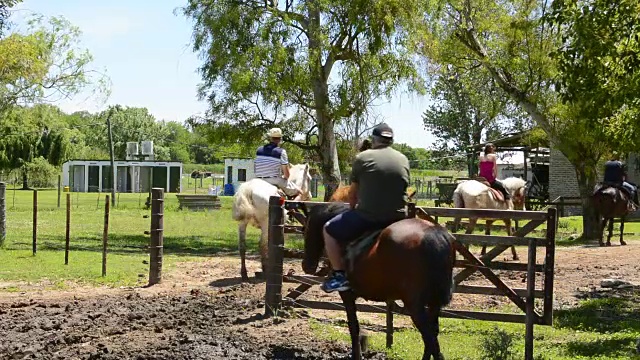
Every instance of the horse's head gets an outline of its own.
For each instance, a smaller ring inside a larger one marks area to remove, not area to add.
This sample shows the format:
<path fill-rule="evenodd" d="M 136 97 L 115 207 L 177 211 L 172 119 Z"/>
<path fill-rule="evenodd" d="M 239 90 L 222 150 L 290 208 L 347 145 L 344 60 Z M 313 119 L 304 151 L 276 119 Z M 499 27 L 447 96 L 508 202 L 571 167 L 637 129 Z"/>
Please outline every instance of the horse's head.
<path fill-rule="evenodd" d="M 526 186 L 526 181 L 520 178 L 516 177 L 509 177 L 502 181 L 506 189 L 511 196 L 513 204 L 514 210 L 524 210 L 525 206 Z"/>
<path fill-rule="evenodd" d="M 307 201 L 311 199 L 312 195 L 310 191 L 310 184 L 312 177 L 311 177 L 308 164 L 296 164 L 291 167 L 289 180 L 296 184 L 300 188 L 302 193 L 301 198 L 303 201 Z"/>
<path fill-rule="evenodd" d="M 326 206 L 320 205 L 312 207 L 308 212 L 307 221 L 304 231 L 304 257 L 302 263 L 303 271 L 307 274 L 315 274 L 321 257 L 324 250 L 324 241 L 323 230 L 325 223 L 335 216 L 348 210 L 349 206 L 341 202 L 336 202 Z"/>

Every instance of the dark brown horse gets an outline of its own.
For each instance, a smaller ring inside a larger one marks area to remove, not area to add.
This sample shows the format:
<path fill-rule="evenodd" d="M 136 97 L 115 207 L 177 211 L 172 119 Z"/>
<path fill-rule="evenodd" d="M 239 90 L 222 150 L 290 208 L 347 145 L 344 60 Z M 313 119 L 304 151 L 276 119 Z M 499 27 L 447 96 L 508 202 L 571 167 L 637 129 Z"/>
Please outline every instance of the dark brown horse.
<path fill-rule="evenodd" d="M 358 252 L 352 251 L 353 247 L 349 248 L 347 275 L 353 290 L 340 293 L 346 312 L 352 343 L 352 359 L 361 359 L 360 330 L 357 317 L 355 301 L 359 297 L 372 301 L 387 301 L 402 300 L 414 323 L 420 332 L 425 346 L 422 360 L 443 359 L 438 341 L 440 309 L 450 302 L 453 289 L 453 269 L 455 258 L 453 245 L 454 237 L 442 226 L 421 219 L 413 218 L 398 221 L 381 230 L 363 238 L 358 244 L 371 243 Z M 323 226 L 332 217 L 348 210 L 349 206 L 343 203 L 334 203 L 324 207 L 314 207 L 309 211 L 305 235 L 303 270 L 308 274 L 315 274 L 324 249 Z"/>
<path fill-rule="evenodd" d="M 608 234 L 606 246 L 611 246 L 611 240 L 613 233 L 613 222 L 614 218 L 620 218 L 620 245 L 627 245 L 623 238 L 625 217 L 634 209 L 630 207 L 630 202 L 629 195 L 618 187 L 599 184 L 596 188 L 592 197 L 593 204 L 598 214 L 599 238 L 599 246 L 605 246 L 603 239 L 605 227 L 608 221 Z"/>

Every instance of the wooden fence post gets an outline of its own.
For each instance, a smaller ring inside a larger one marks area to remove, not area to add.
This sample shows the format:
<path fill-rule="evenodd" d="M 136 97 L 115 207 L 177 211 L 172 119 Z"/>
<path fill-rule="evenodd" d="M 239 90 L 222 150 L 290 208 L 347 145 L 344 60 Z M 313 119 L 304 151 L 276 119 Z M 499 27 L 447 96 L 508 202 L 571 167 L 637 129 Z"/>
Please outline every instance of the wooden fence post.
<path fill-rule="evenodd" d="M 543 307 L 545 316 L 544 321 L 546 325 L 551 325 L 553 320 L 553 290 L 554 274 L 555 252 L 555 244 L 556 232 L 557 224 L 557 210 L 554 206 L 547 209 L 546 250 L 546 254 L 544 262 L 544 294 Z"/>
<path fill-rule="evenodd" d="M 103 241 L 102 264 L 102 276 L 105 277 L 107 272 L 107 254 L 108 236 L 109 214 L 110 203 L 109 199 L 109 195 L 105 195 L 105 211 L 104 220 Z"/>
<path fill-rule="evenodd" d="M 58 182 L 57 203 L 57 207 L 60 208 L 61 204 L 61 175 L 58 175 Z"/>
<path fill-rule="evenodd" d="M 269 214 L 268 237 L 268 255 L 266 281 L 266 287 L 265 316 L 268 317 L 275 315 L 280 307 L 282 299 L 283 268 L 284 248 L 284 213 L 280 196 L 271 196 L 269 200 Z"/>
<path fill-rule="evenodd" d="M 65 243 L 65 265 L 68 265 L 69 252 L 70 246 L 70 229 L 71 199 L 71 195 L 70 193 L 66 193 L 66 220 Z"/>
<path fill-rule="evenodd" d="M 6 238 L 6 182 L 0 182 L 0 246 L 3 245 Z"/>
<path fill-rule="evenodd" d="M 37 217 L 38 201 L 37 190 L 33 190 L 33 220 L 32 241 L 32 252 L 34 256 L 36 255 L 37 251 Z"/>
<path fill-rule="evenodd" d="M 529 240 L 528 251 L 527 278 L 526 307 L 525 334 L 525 360 L 533 360 L 534 331 L 535 317 L 536 316 L 535 309 L 535 281 L 536 269 L 535 271 L 536 263 L 536 243 L 535 239 Z M 547 226 L 553 227 L 553 224 L 547 223 Z"/>
<path fill-rule="evenodd" d="M 163 220 L 164 198 L 164 188 L 152 188 L 151 207 L 150 243 L 149 285 L 157 284 L 161 282 L 162 274 L 163 250 Z"/>

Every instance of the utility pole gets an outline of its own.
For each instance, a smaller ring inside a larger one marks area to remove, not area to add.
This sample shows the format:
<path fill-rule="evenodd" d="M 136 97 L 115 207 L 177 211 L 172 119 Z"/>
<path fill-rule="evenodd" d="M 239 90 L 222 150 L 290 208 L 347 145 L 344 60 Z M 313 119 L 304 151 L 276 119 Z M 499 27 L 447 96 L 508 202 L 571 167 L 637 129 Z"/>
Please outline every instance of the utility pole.
<path fill-rule="evenodd" d="M 114 152 L 112 134 L 111 122 L 111 118 L 115 111 L 113 107 L 110 107 L 107 117 L 107 124 L 109 145 L 110 157 L 110 161 L 112 173 L 112 181 L 111 198 L 111 202 L 112 208 L 116 208 L 116 178 L 117 170 L 115 166 L 114 157 Z"/>

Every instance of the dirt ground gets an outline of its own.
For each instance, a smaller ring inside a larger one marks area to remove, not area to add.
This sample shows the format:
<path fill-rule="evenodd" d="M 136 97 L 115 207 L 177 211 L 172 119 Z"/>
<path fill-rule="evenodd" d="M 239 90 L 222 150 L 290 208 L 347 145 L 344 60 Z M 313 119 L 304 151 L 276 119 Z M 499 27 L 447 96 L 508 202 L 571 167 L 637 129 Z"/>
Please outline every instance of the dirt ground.
<path fill-rule="evenodd" d="M 149 288 L 123 288 L 117 289 L 76 287 L 61 291 L 46 291 L 33 288 L 21 293 L 0 292 L 0 358 L 5 359 L 299 359 L 348 359 L 349 347 L 345 344 L 315 339 L 309 325 L 308 316 L 339 325 L 344 316 L 342 312 L 317 311 L 285 312 L 281 317 L 263 319 L 265 282 L 241 283 L 238 278 L 239 266 L 237 258 L 215 257 L 203 262 L 183 262 L 164 275 L 163 283 Z M 634 255 L 639 253 L 640 244 L 632 242 L 629 246 L 560 248 L 556 250 L 555 307 L 573 306 L 604 278 L 617 278 L 640 285 L 640 264 Z M 507 298 L 455 294 L 451 308 L 469 308 L 469 304 L 482 308 L 491 308 L 507 304 Z M 361 321 L 369 331 L 380 331 L 385 320 L 381 315 L 359 314 Z M 302 297 L 339 301 L 338 295 L 327 295 L 314 288 Z M 525 287 L 522 276 L 502 272 L 501 277 L 515 287 Z M 285 271 L 291 269 L 301 274 L 299 263 L 293 261 L 285 264 Z M 397 318 L 396 327 L 411 326 L 406 318 Z M 366 357 L 370 359 L 384 359 L 384 354 L 369 352 Z M 249 262 L 250 270 L 259 271 L 257 258 Z M 475 277 L 469 283 L 483 283 Z"/>

